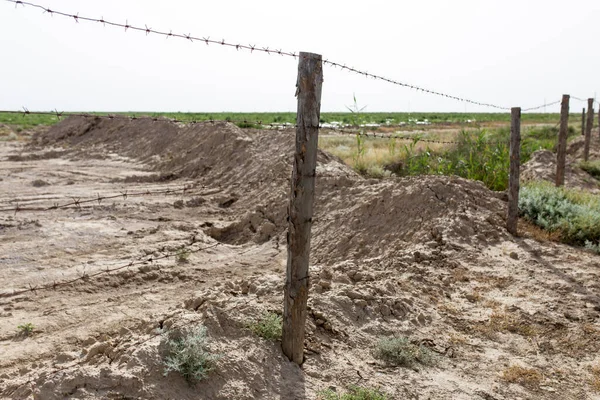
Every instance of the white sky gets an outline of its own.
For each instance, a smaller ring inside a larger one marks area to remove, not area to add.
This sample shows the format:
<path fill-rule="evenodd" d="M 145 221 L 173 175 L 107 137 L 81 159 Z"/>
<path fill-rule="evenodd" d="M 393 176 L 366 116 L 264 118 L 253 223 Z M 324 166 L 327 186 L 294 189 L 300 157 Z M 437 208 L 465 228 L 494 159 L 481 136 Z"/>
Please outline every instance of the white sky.
<path fill-rule="evenodd" d="M 308 51 L 321 54 L 325 58 L 393 79 L 483 102 L 524 108 L 558 100 L 563 93 L 588 98 L 600 90 L 600 0 L 498 0 L 330 1 L 326 0 L 278 1 L 105 0 L 101 1 L 29 0 L 55 10 L 124 23 L 197 36 L 290 51 Z M 243 51 L 179 39 L 160 37 L 81 21 L 78 25 L 72 20 L 2 1 L 0 5 L 0 109 L 15 109 L 75 111 L 245 111 L 296 111 L 295 89 L 297 62 L 293 58 Z M 325 67 L 321 111 L 345 111 L 354 94 L 365 111 L 432 111 L 483 112 L 495 110 L 460 103 Z M 571 112 L 579 112 L 585 104 L 571 101 Z M 559 112 L 559 105 L 546 111 Z"/>

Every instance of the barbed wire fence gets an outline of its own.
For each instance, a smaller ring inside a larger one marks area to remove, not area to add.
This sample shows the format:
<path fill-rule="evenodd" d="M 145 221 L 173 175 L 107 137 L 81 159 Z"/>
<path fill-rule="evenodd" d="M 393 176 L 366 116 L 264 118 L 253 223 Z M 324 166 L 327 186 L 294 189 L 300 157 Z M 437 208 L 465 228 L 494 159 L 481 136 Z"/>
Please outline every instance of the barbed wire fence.
<path fill-rule="evenodd" d="M 72 20 L 76 23 L 88 22 L 121 29 L 143 33 L 147 36 L 154 35 L 213 46 L 220 46 L 241 51 L 299 59 L 303 57 L 300 53 L 262 46 L 212 39 L 208 36 L 204 37 L 154 29 L 147 25 L 141 26 L 132 25 L 127 20 L 123 23 L 97 18 L 59 11 L 32 2 L 15 0 L 5 0 L 19 7 L 27 7 L 39 10 L 50 15 Z M 126 269 L 180 256 L 182 251 L 192 254 L 206 251 L 221 246 L 221 241 L 211 244 L 199 243 L 194 236 L 185 239 L 186 243 L 175 251 L 163 249 L 159 250 L 160 255 L 143 256 L 134 258 L 127 262 L 118 262 L 111 265 L 106 265 L 104 269 L 89 274 L 85 273 L 77 277 L 39 285 L 34 285 L 0 294 L 0 299 L 48 290 L 53 290 L 97 277 L 104 274 L 109 274 Z M 31 111 L 25 108 L 21 111 L 9 110 L 0 112 L 24 115 L 51 115 L 60 119 L 66 117 L 95 118 L 127 122 L 144 121 L 189 124 L 230 122 L 270 129 L 295 128 L 295 124 L 268 123 L 246 119 L 230 119 L 222 120 L 208 119 L 193 121 L 176 118 L 155 117 L 115 114 L 101 115 L 94 113 L 55 112 Z M 193 188 L 186 186 L 178 188 L 129 192 L 125 191 L 117 194 L 103 195 L 98 194 L 84 198 L 73 196 L 69 201 L 47 207 L 41 206 L 21 205 L 16 201 L 4 206 L 0 205 L 0 213 L 37 212 L 71 209 L 81 209 L 86 205 L 100 204 L 105 200 L 133 197 L 150 196 L 166 196 L 180 193 L 188 195 Z M 441 97 L 460 102 L 502 111 L 510 111 L 511 107 L 488 102 L 479 101 L 407 83 L 359 69 L 339 62 L 326 59 L 321 62 L 330 67 L 346 71 L 364 77 L 423 93 Z M 342 134 L 363 136 L 369 138 L 393 139 L 447 145 L 459 144 L 459 141 L 438 140 L 405 135 L 374 132 L 359 126 L 342 127 L 322 125 L 318 127 Z M 560 100 L 518 110 L 528 112 L 558 105 Z M 589 101 L 572 95 L 572 99 L 583 102 Z M 397 125 L 383 125 L 392 128 Z M 599 103 L 595 99 L 592 104 Z M 488 143 L 501 143 L 496 141 Z"/>
<path fill-rule="evenodd" d="M 173 33 L 173 30 L 165 31 L 151 28 L 145 23 L 143 27 L 130 24 L 127 20 L 123 23 L 108 20 L 102 17 L 96 18 L 60 11 L 32 2 L 17 0 L 5 0 L 17 6 L 28 7 L 40 10 L 46 14 L 73 20 L 76 24 L 82 21 L 100 24 L 111 27 L 121 28 L 125 31 L 136 31 L 151 35 L 163 36 L 167 39 L 172 38 L 181 39 L 207 45 L 216 45 L 243 51 L 262 53 L 269 55 L 277 55 L 297 59 L 301 57 L 300 53 L 250 44 L 244 44 L 231 42 L 224 39 L 219 40 L 213 39 L 208 36 L 197 36 L 190 34 Z M 64 117 L 96 118 L 129 122 L 138 121 L 165 122 L 184 124 L 191 124 L 206 123 L 215 124 L 223 121 L 210 118 L 199 120 L 190 120 L 174 118 L 113 114 L 104 115 L 92 113 L 61 112 L 57 110 L 49 112 L 39 111 L 33 111 L 25 108 L 21 111 L 9 110 L 0 112 L 24 115 L 41 115 L 54 116 L 59 120 Z M 347 64 L 325 59 L 322 64 L 353 73 L 363 77 L 378 80 L 420 92 L 474 105 L 507 111 L 512 108 L 492 103 L 479 101 L 442 92 L 403 82 L 349 66 Z M 122 197 L 125 201 L 128 196 L 168 195 L 174 192 L 170 189 L 165 190 L 124 193 L 107 196 L 97 195 L 93 198 L 83 199 L 72 197 L 72 201 L 62 204 L 55 204 L 49 207 L 40 207 L 22 206 L 18 202 L 13 206 L 0 208 L 0 212 L 48 211 L 60 209 L 75 208 L 81 209 L 84 204 L 100 203 L 104 200 L 114 199 Z M 415 141 L 432 144 L 453 145 L 460 144 L 460 141 L 428 139 L 419 136 L 382 133 L 370 131 L 370 127 L 321 125 L 319 128 L 347 135 L 355 135 L 367 138 L 373 138 Z M 259 120 L 240 119 L 238 120 L 229 118 L 224 121 L 269 129 L 294 128 L 295 124 L 266 123 Z M 561 100 L 532 107 L 524 108 L 520 111 L 525 112 L 534 111 L 559 104 Z M 400 127 L 404 125 L 393 125 L 387 124 L 386 128 Z M 582 98 L 571 96 L 574 100 L 587 101 Z M 491 145 L 507 142 L 490 141 Z M 183 187 L 183 194 L 187 189 Z"/>

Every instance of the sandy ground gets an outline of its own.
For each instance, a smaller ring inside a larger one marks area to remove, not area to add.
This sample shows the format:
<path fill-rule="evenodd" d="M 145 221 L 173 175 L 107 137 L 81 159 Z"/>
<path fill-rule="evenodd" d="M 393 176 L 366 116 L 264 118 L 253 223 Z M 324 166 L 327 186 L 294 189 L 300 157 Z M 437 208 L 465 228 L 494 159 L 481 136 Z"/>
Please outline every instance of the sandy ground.
<path fill-rule="evenodd" d="M 123 122 L 92 119 L 70 119 L 26 142 L 0 142 L 0 209 L 44 207 L 127 193 L 131 195 L 46 211 L 0 212 L 0 389 L 0 399 L 315 399 L 320 390 L 332 387 L 339 392 L 352 385 L 379 388 L 392 399 L 594 399 L 592 366 L 600 366 L 600 257 L 579 249 L 526 236 L 512 237 L 504 230 L 505 195 L 491 192 L 478 183 L 452 177 L 417 177 L 379 181 L 362 179 L 335 158 L 321 152 L 317 172 L 317 194 L 311 258 L 311 289 L 305 364 L 300 368 L 284 359 L 279 344 L 256 337 L 245 326 L 266 311 L 281 312 L 286 258 L 286 213 L 293 131 L 245 132 L 230 124 L 199 124 L 188 128 L 165 122 Z M 159 333 L 201 323 L 208 327 L 212 350 L 220 355 L 215 372 L 205 381 L 191 387 L 175 373 L 164 376 Z M 381 337 L 404 336 L 430 347 L 436 356 L 434 365 L 415 368 L 392 367 L 373 357 L 373 348 Z M 506 378 L 516 365 L 537 371 L 537 379 Z M 21 335 L 16 326 L 29 323 L 36 327 L 30 336 Z M 142 194 L 171 188 L 172 194 Z M 72 279 L 73 283 L 52 288 L 53 283 Z M 178 257 L 183 245 L 186 257 Z"/>

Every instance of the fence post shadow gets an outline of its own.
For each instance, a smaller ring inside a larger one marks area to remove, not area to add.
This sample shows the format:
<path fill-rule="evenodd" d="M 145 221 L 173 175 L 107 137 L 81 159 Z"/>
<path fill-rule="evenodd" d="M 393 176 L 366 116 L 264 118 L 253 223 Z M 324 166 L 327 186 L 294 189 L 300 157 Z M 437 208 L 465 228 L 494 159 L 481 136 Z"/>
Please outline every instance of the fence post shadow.
<path fill-rule="evenodd" d="M 284 356 L 284 358 L 280 365 L 279 377 L 279 400 L 301 400 L 308 399 L 306 392 L 305 374 L 301 367 L 292 361 L 288 361 Z"/>

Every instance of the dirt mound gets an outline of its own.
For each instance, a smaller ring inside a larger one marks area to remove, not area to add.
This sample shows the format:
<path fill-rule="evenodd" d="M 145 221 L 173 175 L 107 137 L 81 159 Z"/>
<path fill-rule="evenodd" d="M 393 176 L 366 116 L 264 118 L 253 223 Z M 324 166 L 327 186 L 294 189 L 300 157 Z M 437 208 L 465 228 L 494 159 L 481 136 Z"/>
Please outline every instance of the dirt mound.
<path fill-rule="evenodd" d="M 260 243 L 282 233 L 286 226 L 287 201 L 291 171 L 291 162 L 294 149 L 294 130 L 278 131 L 261 131 L 255 134 L 245 132 L 233 124 L 222 122 L 210 122 L 187 125 L 178 124 L 165 120 L 113 120 L 89 117 L 72 117 L 52 127 L 46 133 L 35 136 L 34 142 L 40 146 L 68 146 L 74 156 L 87 157 L 92 153 L 102 156 L 111 153 L 117 153 L 151 165 L 161 177 L 167 176 L 173 179 L 178 177 L 193 178 L 201 184 L 218 190 L 213 203 L 220 213 L 225 208 L 237 220 L 233 222 L 220 220 L 213 222 L 208 232 L 219 241 L 232 244 L 240 244 L 252 240 Z M 363 179 L 336 158 L 319 151 L 317 175 L 322 176 L 328 186 L 345 186 Z M 128 177 L 127 181 L 143 181 L 146 177 Z"/>
<path fill-rule="evenodd" d="M 68 144 L 86 153 L 91 149 L 122 154 L 153 165 L 159 173 L 196 179 L 204 185 L 223 189 L 213 201 L 217 207 L 237 216 L 234 221 L 215 221 L 205 232 L 223 243 L 240 244 L 251 240 L 261 243 L 283 233 L 287 228 L 286 215 L 294 140 L 294 130 L 246 132 L 232 124 L 222 122 L 181 125 L 166 121 L 135 120 L 129 121 L 94 118 L 70 118 L 37 137 L 37 144 L 48 145 Z M 368 257 L 395 249 L 407 242 L 428 244 L 432 247 L 445 244 L 445 238 L 453 237 L 464 244 L 498 239 L 503 232 L 505 205 L 481 184 L 458 178 L 438 177 L 422 177 L 383 181 L 366 181 L 334 157 L 319 151 L 317 172 L 315 247 L 317 260 L 336 261 L 348 257 Z"/>
<path fill-rule="evenodd" d="M 318 200 L 322 212 L 327 212 L 323 219 L 317 218 L 315 251 L 318 260 L 332 261 L 388 255 L 392 254 L 405 247 L 407 243 L 422 245 L 430 249 L 466 244 L 475 245 L 497 240 L 505 235 L 504 224 L 506 204 L 499 199 L 500 195 L 492 192 L 478 182 L 468 181 L 457 177 L 421 176 L 388 181 L 358 183 L 351 187 L 323 193 Z"/>
<path fill-rule="evenodd" d="M 572 159 L 577 160 L 584 160 L 584 151 L 585 139 L 583 136 L 579 136 L 568 143 L 567 149 L 567 153 Z M 598 138 L 597 130 L 594 130 L 591 135 L 590 146 L 589 158 L 592 160 L 600 158 L 600 141 Z"/>
<path fill-rule="evenodd" d="M 546 150 L 540 150 L 533 153 L 531 159 L 522 166 L 521 175 L 521 181 L 524 182 L 544 180 L 554 184 L 556 180 L 556 154 Z M 600 183 L 586 172 L 577 166 L 578 160 L 569 156 L 565 168 L 565 187 L 584 189 L 591 191 L 595 191 L 600 190 Z M 580 145 L 584 142 L 578 140 L 569 147 L 569 154 L 578 154 Z"/>

